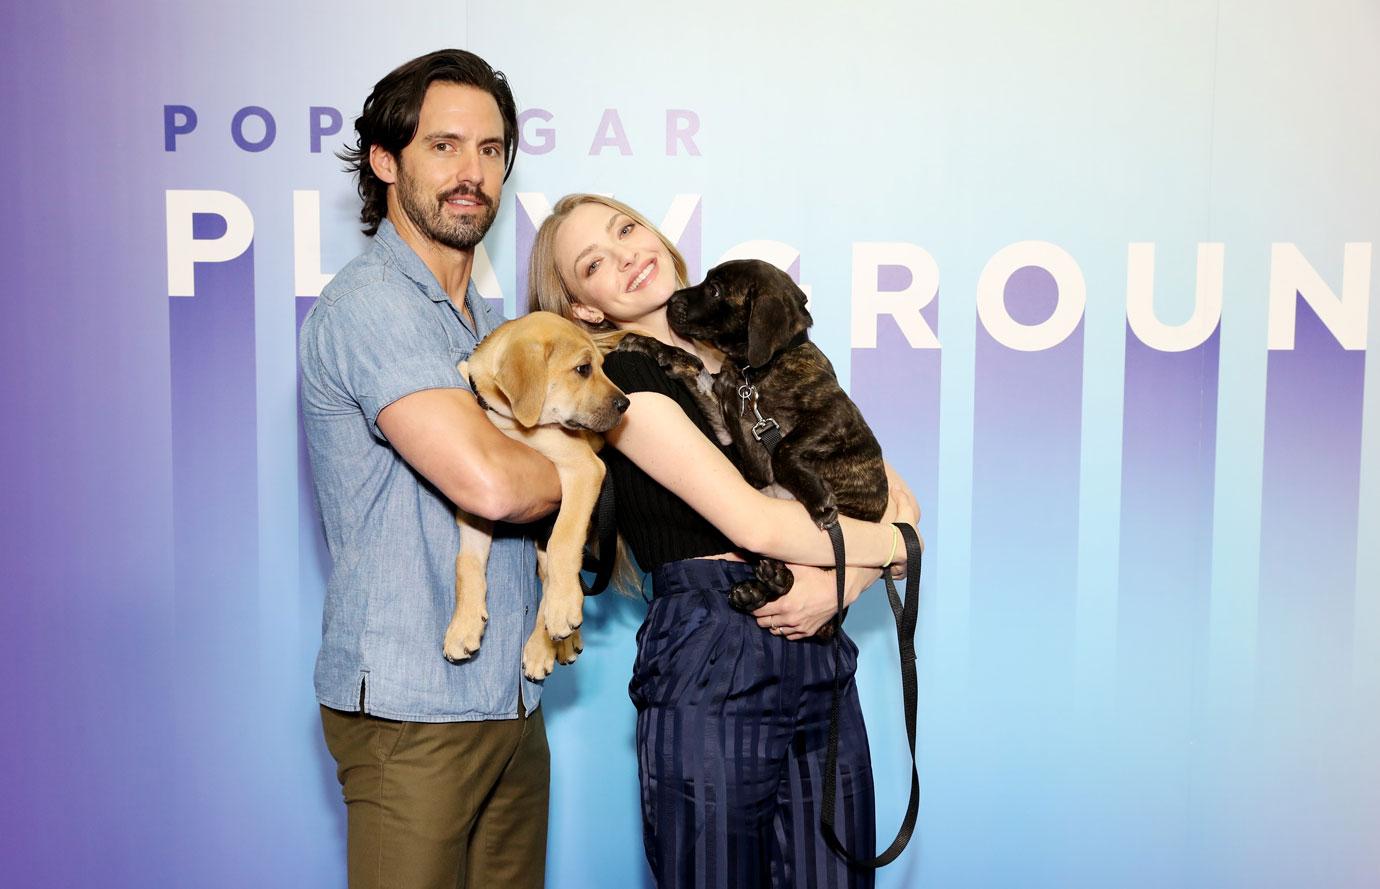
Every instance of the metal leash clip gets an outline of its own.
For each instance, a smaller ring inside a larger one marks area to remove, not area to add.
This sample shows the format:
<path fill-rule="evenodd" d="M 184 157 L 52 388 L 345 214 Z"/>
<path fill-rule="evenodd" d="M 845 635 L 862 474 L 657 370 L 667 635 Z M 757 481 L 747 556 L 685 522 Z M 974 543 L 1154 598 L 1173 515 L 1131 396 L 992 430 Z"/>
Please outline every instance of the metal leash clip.
<path fill-rule="evenodd" d="M 774 430 L 779 430 L 779 425 L 775 419 L 763 417 L 758 406 L 757 392 L 754 386 L 743 384 L 738 388 L 738 394 L 742 403 L 740 409 L 740 417 L 744 415 L 749 404 L 757 421 L 753 426 L 751 430 L 755 440 L 762 442 L 763 436 Z"/>
<path fill-rule="evenodd" d="M 755 387 L 745 383 L 738 387 L 738 393 L 741 402 L 740 407 L 740 418 L 745 415 L 749 402 L 751 401 L 754 411 L 760 417 L 756 407 L 756 392 Z"/>
<path fill-rule="evenodd" d="M 762 418 L 760 412 L 757 412 L 754 404 L 754 411 L 760 420 L 752 428 L 752 433 L 755 439 L 760 442 L 764 436 L 773 430 L 779 430 L 779 425 L 775 419 L 771 418 Z"/>

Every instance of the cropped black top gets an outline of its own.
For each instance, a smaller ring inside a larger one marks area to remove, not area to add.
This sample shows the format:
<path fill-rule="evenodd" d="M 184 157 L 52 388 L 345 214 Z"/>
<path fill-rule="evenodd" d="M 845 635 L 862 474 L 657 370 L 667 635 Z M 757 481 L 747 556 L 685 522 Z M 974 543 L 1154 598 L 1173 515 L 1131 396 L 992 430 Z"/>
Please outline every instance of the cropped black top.
<path fill-rule="evenodd" d="M 682 500 L 656 482 L 612 446 L 605 446 L 601 453 L 615 486 L 617 528 L 643 571 L 650 571 L 666 562 L 707 556 L 738 550 L 732 542 Z M 603 368 L 608 377 L 626 393 L 655 392 L 668 396 L 679 405 L 695 426 L 731 460 L 731 449 L 717 444 L 712 432 L 694 400 L 684 387 L 666 376 L 651 357 L 640 353 L 614 352 L 605 356 Z"/>

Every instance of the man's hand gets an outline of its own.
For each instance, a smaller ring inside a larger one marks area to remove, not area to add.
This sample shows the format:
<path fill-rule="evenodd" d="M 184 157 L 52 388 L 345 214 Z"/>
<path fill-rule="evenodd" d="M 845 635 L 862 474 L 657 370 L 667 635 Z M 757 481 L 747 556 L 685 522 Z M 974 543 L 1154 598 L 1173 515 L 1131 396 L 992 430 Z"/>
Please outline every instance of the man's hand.
<path fill-rule="evenodd" d="M 791 640 L 810 638 L 833 617 L 837 610 L 837 591 L 835 571 L 793 564 L 789 566 L 795 577 L 794 584 L 788 593 L 752 612 L 759 625 Z M 845 574 L 845 607 L 851 605 L 863 591 L 880 576 L 876 569 L 849 567 Z"/>

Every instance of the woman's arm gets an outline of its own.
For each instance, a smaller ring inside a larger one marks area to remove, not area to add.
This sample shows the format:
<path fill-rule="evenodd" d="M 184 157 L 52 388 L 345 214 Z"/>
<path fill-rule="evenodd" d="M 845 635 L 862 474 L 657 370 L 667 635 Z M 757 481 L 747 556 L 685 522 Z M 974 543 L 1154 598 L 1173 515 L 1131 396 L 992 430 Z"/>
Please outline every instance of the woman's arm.
<path fill-rule="evenodd" d="M 908 485 L 890 463 L 883 460 L 888 486 L 889 501 L 882 522 L 902 521 L 912 524 L 918 524 L 920 515 L 919 505 Z"/>
<path fill-rule="evenodd" d="M 759 554 L 804 565 L 832 566 L 835 560 L 828 534 L 816 526 L 800 503 L 766 496 L 746 483 L 736 468 L 709 442 L 672 399 L 655 392 L 635 392 L 629 395 L 631 404 L 620 425 L 606 435 L 608 441 L 659 484 L 673 492 L 739 547 Z M 875 567 L 906 558 L 904 548 L 895 544 L 897 532 L 888 525 L 840 517 L 849 566 Z M 910 512 L 897 520 L 913 522 L 919 517 Z"/>
<path fill-rule="evenodd" d="M 794 640 L 812 637 L 837 612 L 837 586 L 834 572 L 809 566 L 790 565 L 795 581 L 788 593 L 752 612 L 759 625 Z M 912 516 L 917 522 L 919 509 L 910 488 L 890 464 L 885 463 L 890 497 L 883 522 L 889 522 L 897 515 Z M 881 573 L 878 569 L 849 566 L 845 572 L 844 607 L 851 606 L 864 591 L 879 579 Z"/>

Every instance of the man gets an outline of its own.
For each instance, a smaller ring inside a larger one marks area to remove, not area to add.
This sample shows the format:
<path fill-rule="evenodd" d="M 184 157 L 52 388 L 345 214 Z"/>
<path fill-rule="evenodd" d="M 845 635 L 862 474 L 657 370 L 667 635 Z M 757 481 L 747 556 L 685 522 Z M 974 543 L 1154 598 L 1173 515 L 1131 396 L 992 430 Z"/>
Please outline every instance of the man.
<path fill-rule="evenodd" d="M 456 665 L 444 660 L 441 642 L 454 605 L 454 565 L 459 542 L 452 504 L 496 521 L 523 523 L 553 511 L 561 493 L 554 468 L 542 457 L 491 426 L 455 367 L 501 319 L 479 296 L 471 279 L 474 252 L 498 212 L 501 187 L 516 155 L 516 107 L 505 77 L 472 53 L 445 49 L 408 62 L 379 81 L 356 122 L 358 145 L 341 156 L 358 175 L 363 223 L 374 244 L 335 276 L 303 323 L 300 342 L 303 411 L 312 466 L 332 561 L 315 682 L 326 737 L 347 802 L 350 887 L 541 887 L 544 877 L 549 755 L 539 704 L 541 688 L 521 677 L 521 648 L 536 619 L 535 549 L 520 531 L 498 525 L 488 568 L 488 624 L 479 653 Z"/>

